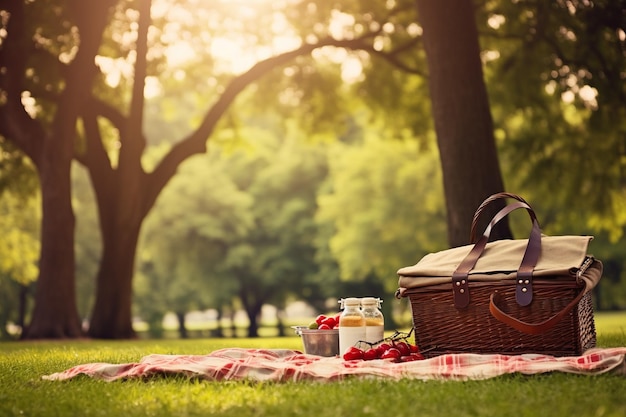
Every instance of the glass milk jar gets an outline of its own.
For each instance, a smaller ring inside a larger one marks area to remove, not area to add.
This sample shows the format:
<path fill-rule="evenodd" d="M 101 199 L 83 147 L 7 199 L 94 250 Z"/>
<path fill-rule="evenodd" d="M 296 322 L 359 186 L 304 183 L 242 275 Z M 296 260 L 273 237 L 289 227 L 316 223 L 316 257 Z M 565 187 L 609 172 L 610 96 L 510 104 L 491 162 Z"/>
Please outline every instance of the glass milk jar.
<path fill-rule="evenodd" d="M 339 319 L 339 355 L 342 356 L 346 349 L 357 344 L 357 342 L 365 340 L 366 334 L 365 318 L 360 308 L 360 299 L 358 298 L 351 297 L 340 300 L 343 310 Z"/>
<path fill-rule="evenodd" d="M 361 299 L 362 312 L 365 318 L 366 330 L 365 340 L 370 343 L 378 343 L 384 339 L 384 317 L 380 309 L 382 301 L 381 299 L 372 297 L 366 297 Z"/>

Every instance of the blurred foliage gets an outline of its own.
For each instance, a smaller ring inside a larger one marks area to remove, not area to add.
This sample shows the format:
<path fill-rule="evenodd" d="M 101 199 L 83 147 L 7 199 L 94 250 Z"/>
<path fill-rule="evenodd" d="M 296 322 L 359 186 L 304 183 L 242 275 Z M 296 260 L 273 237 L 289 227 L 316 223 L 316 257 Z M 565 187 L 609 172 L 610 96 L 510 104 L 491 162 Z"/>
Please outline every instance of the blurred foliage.
<path fill-rule="evenodd" d="M 532 1 L 514 2 L 485 2 L 485 7 L 480 9 L 478 22 L 482 23 L 484 58 L 502 164 L 510 190 L 521 190 L 532 199 L 538 200 L 545 215 L 544 226 L 555 233 L 592 231 L 606 233 L 614 244 L 622 238 L 626 221 L 626 93 L 626 2 L 620 1 L 575 2 L 563 0 L 551 2 Z"/>
<path fill-rule="evenodd" d="M 435 146 L 420 148 L 418 142 L 409 136 L 400 140 L 388 137 L 391 133 L 373 126 L 363 132 L 363 136 L 358 143 L 346 145 L 340 142 L 330 147 L 330 172 L 327 189 L 319 197 L 320 208 L 317 215 L 321 224 L 328 223 L 332 225 L 334 232 L 329 242 L 331 252 L 340 266 L 340 277 L 345 280 L 361 280 L 371 274 L 384 280 L 387 295 L 392 294 L 398 286 L 393 274 L 400 267 L 415 263 L 423 254 L 445 248 L 445 219 L 443 205 L 441 175 Z"/>
<path fill-rule="evenodd" d="M 23 324 L 28 313 L 27 296 L 38 276 L 39 240 L 39 227 L 40 211 L 38 195 L 30 195 L 16 194 L 12 191 L 4 190 L 0 195 L 0 338 L 5 338 L 10 336 L 6 327 L 7 322 Z"/>
<path fill-rule="evenodd" d="M 10 142 L 0 135 L 0 198 L 5 191 L 17 195 L 27 198 L 37 193 L 39 185 L 35 168 L 30 160 Z"/>
<path fill-rule="evenodd" d="M 38 273 L 37 261 L 39 254 L 39 214 L 38 197 L 16 195 L 6 190 L 0 199 L 0 248 L 0 276 L 6 276 L 21 284 L 26 285 L 36 280 Z"/>

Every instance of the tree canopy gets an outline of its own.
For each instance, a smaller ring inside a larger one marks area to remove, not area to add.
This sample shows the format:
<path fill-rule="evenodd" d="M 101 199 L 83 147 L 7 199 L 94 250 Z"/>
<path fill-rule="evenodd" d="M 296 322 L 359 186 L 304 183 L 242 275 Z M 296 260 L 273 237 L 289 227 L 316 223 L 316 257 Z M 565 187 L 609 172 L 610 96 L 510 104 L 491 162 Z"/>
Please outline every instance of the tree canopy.
<path fill-rule="evenodd" d="M 279 289 L 301 285 L 292 281 L 294 265 L 304 269 L 318 293 L 321 271 L 334 272 L 344 280 L 378 280 L 391 289 L 386 276 L 414 253 L 446 245 L 440 237 L 446 227 L 449 246 L 466 241 L 472 213 L 485 194 L 505 188 L 536 200 L 548 232 L 598 233 L 613 244 L 622 244 L 626 221 L 625 152 L 625 13 L 622 1 L 568 2 L 436 2 L 401 0 L 367 4 L 359 1 L 195 2 L 160 0 L 113 1 L 50 0 L 1 2 L 0 71 L 0 189 L 9 211 L 8 228 L 21 223 L 12 199 L 40 189 L 41 225 L 33 232 L 33 214 L 14 239 L 27 243 L 23 258 L 38 274 L 34 309 L 24 337 L 76 337 L 83 334 L 80 315 L 88 315 L 90 336 L 108 338 L 132 337 L 133 278 L 137 264 L 143 287 L 161 282 L 175 310 L 228 301 L 198 295 L 194 283 L 179 282 L 178 293 L 166 285 L 168 277 L 229 276 L 242 286 L 251 286 L 251 274 L 263 274 L 266 287 L 251 294 L 281 305 L 288 296 Z M 91 219 L 101 245 L 76 247 L 76 215 L 83 216 L 71 174 L 76 161 L 85 167 L 97 211 Z M 94 297 L 90 314 L 76 304 L 77 280 L 94 274 Z M 251 317 L 259 312 L 261 300 L 237 294 Z M 206 152 L 208 139 L 219 145 L 203 169 L 195 159 Z M 186 218 L 160 235 L 155 225 Z M 159 203 L 165 189 L 178 203 L 170 207 Z M 39 249 L 39 261 L 33 266 L 31 254 Z M 213 181 L 193 183 L 204 174 Z M 38 245 L 32 242 L 33 233 L 41 233 Z M 399 251 L 397 241 L 411 242 Z M 183 250 L 181 257 L 163 255 Z M 15 260 L 7 254 L 3 266 Z M 623 264 L 613 269 L 622 275 Z"/>

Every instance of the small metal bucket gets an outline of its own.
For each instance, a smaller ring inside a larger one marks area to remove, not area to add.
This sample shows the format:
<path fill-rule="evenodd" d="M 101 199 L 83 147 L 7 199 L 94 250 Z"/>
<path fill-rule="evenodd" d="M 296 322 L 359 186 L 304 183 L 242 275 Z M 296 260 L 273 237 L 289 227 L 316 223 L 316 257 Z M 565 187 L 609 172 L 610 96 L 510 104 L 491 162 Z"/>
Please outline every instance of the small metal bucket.
<path fill-rule="evenodd" d="M 304 353 L 309 354 L 327 357 L 337 356 L 339 353 L 339 329 L 326 330 L 310 329 L 304 326 L 294 326 L 295 331 L 302 339 L 304 347 Z"/>

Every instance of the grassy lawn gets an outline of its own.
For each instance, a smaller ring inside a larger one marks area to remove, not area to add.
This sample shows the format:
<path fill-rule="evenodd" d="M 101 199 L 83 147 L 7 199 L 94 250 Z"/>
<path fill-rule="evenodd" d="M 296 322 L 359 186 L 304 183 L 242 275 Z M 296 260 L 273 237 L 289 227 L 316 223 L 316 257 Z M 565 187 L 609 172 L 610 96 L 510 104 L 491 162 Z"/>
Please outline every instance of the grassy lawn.
<path fill-rule="evenodd" d="M 244 417 L 249 416 L 379 416 L 535 416 L 563 417 L 580 416 L 607 416 L 622 417 L 626 415 L 626 377 L 612 374 L 591 377 L 558 373 L 533 376 L 509 375 L 483 381 L 454 382 L 428 381 L 349 380 L 325 384 L 311 382 L 275 383 L 209 382 L 176 377 L 121 381 L 109 383 L 84 377 L 64 382 L 41 381 L 42 375 L 58 372 L 78 364 L 94 362 L 126 363 L 138 361 L 142 356 L 152 353 L 181 354 L 201 354 L 225 347 L 302 348 L 300 338 L 293 336 L 284 338 L 236 339 L 105 341 L 0 342 L 0 416 L 203 416 L 212 415 Z M 596 314 L 599 347 L 626 346 L 626 312 Z"/>

